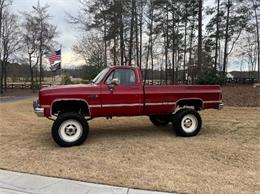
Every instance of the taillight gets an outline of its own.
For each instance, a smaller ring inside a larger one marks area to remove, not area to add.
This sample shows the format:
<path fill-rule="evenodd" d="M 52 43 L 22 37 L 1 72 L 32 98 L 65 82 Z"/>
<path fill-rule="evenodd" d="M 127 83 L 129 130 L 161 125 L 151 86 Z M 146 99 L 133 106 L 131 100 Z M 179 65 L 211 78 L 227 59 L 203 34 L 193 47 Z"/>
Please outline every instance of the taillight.
<path fill-rule="evenodd" d="M 219 100 L 222 100 L 222 90 L 220 90 L 219 96 Z"/>

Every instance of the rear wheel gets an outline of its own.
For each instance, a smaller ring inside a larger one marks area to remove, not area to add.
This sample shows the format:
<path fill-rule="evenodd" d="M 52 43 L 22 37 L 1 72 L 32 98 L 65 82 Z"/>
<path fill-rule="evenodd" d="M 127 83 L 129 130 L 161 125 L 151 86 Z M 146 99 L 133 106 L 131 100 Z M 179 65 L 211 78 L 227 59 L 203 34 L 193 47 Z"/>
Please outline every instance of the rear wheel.
<path fill-rule="evenodd" d="M 169 121 L 169 117 L 170 118 L 168 115 L 151 115 L 153 116 L 149 116 L 151 122 L 156 126 L 164 126 L 168 125 Z"/>
<path fill-rule="evenodd" d="M 76 146 L 82 144 L 86 139 L 88 135 L 89 131 L 89 127 L 87 122 L 82 115 L 81 115 L 77 113 L 64 113 L 59 116 L 54 122 L 52 128 L 52 136 L 55 142 L 59 145 L 65 147 Z"/>
<path fill-rule="evenodd" d="M 177 134 L 178 135 L 186 137 L 194 136 L 198 134 L 201 128 L 202 122 L 201 118 L 198 112 L 192 109 L 188 109 L 186 108 L 178 111 L 175 115 L 173 122 L 173 127 Z"/>

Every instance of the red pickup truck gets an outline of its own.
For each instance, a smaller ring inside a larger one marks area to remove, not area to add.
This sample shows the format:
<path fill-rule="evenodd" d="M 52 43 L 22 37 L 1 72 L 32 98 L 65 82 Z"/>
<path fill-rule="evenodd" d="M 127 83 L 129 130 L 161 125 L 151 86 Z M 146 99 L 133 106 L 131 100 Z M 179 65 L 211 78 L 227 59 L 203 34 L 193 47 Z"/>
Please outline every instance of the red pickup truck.
<path fill-rule="evenodd" d="M 201 117 L 197 111 L 204 109 L 220 109 L 223 107 L 222 98 L 222 92 L 220 86 L 216 85 L 200 85 L 196 86 L 182 85 L 144 85 L 140 69 L 136 67 L 117 66 L 107 67 L 98 74 L 91 84 L 67 85 L 44 88 L 39 91 L 39 99 L 33 103 L 35 113 L 39 116 L 44 116 L 54 121 L 52 128 L 52 136 L 56 143 L 61 146 L 73 146 L 82 144 L 87 137 L 89 132 L 88 121 L 97 117 L 106 117 L 108 120 L 114 116 L 148 116 L 153 124 L 157 126 L 164 126 L 171 122 L 173 123 L 173 128 L 178 135 L 189 137 L 197 135 L 201 128 Z"/>

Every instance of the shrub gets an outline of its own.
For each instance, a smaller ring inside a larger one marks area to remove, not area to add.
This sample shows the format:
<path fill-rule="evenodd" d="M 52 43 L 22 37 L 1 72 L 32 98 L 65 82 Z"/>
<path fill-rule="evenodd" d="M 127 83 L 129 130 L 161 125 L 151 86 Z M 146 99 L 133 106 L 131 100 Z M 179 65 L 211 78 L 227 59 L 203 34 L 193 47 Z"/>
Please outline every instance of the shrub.
<path fill-rule="evenodd" d="M 216 71 L 213 69 L 207 69 L 203 71 L 198 77 L 198 78 L 196 82 L 196 84 L 203 85 L 215 85 L 213 84 L 223 85 L 225 82 L 225 76 L 223 76 L 221 72 Z"/>
<path fill-rule="evenodd" d="M 92 81 L 86 80 L 81 80 L 81 84 L 90 84 L 91 82 Z"/>
<path fill-rule="evenodd" d="M 66 76 L 63 76 L 61 81 L 61 85 L 66 85 L 73 84 L 73 82 L 70 77 L 69 75 L 64 75 Z"/>
<path fill-rule="evenodd" d="M 40 88 L 40 84 L 38 83 L 33 83 L 32 85 L 32 89 L 35 90 L 39 90 Z"/>

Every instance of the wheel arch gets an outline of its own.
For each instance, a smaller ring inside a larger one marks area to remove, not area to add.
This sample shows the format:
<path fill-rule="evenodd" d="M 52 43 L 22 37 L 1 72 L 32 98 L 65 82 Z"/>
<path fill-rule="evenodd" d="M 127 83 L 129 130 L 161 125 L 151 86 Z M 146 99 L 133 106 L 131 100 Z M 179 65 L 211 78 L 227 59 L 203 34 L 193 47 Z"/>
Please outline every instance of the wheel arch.
<path fill-rule="evenodd" d="M 52 102 L 50 108 L 50 114 L 53 115 L 58 111 L 59 111 L 59 108 L 63 106 L 63 107 L 66 106 L 70 105 L 70 109 L 71 108 L 73 109 L 71 110 L 68 108 L 67 107 L 67 112 L 72 111 L 75 111 L 77 109 L 82 109 L 84 115 L 87 116 L 91 116 L 91 114 L 90 107 L 88 103 L 85 99 L 71 98 L 67 98 L 65 99 L 56 99 L 53 101 Z M 74 103 L 72 107 L 71 104 L 71 103 Z"/>
<path fill-rule="evenodd" d="M 200 110 L 204 108 L 204 104 L 202 99 L 198 98 L 183 98 L 176 101 L 176 107 L 192 106 L 194 106 L 195 111 L 196 110 Z"/>

